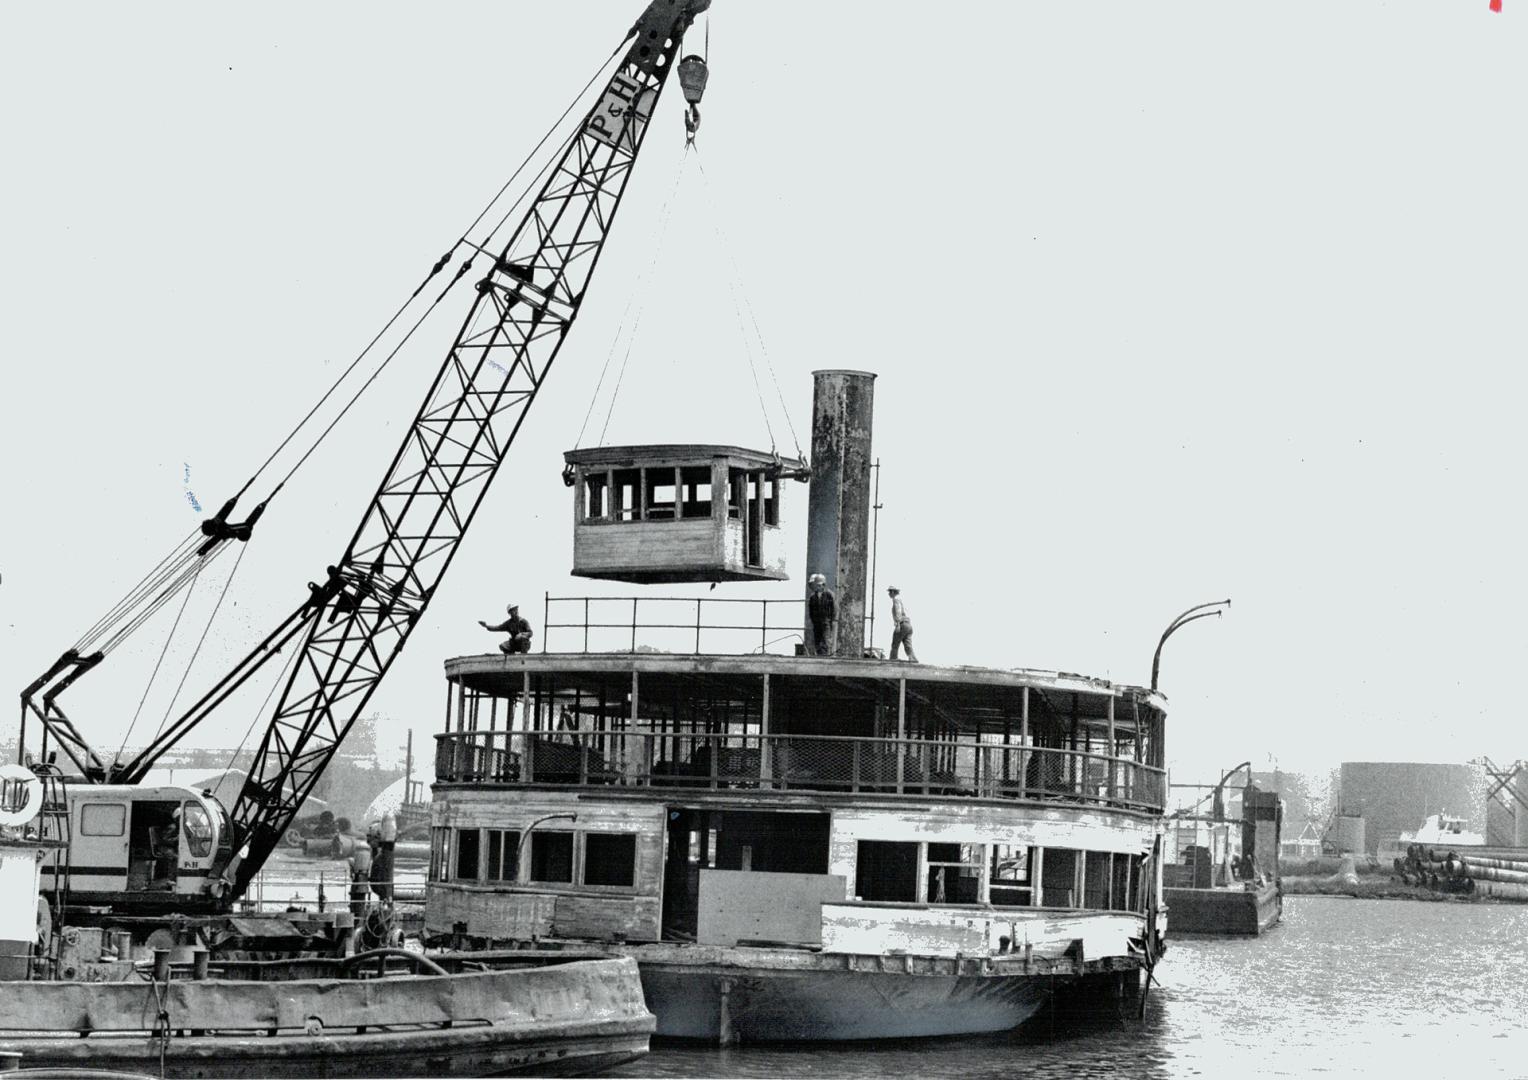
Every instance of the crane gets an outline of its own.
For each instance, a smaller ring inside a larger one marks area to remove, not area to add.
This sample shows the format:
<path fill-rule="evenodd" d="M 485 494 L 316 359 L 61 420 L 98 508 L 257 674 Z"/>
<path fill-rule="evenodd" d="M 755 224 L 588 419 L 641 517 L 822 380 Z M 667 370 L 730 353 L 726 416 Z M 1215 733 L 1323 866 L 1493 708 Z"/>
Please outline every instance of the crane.
<path fill-rule="evenodd" d="M 78 768 L 88 784 L 141 784 L 151 765 L 274 657 L 289 647 L 296 653 L 228 821 L 231 840 L 210 868 L 203 899 L 217 907 L 240 895 L 276 845 L 429 606 L 581 308 L 659 99 L 686 31 L 711 0 L 651 0 L 623 40 L 631 42 L 505 244 L 493 250 L 477 245 L 456 275 L 459 280 L 478 257 L 489 261 L 469 311 L 345 550 L 286 618 L 133 759 L 108 766 L 58 705 L 58 694 L 102 661 L 103 651 L 70 650 L 22 693 L 22 729 L 30 712 Z M 140 608 L 163 600 L 233 541 L 248 541 L 264 502 L 242 523 L 230 523 L 235 498 L 207 522 L 137 601 Z"/>

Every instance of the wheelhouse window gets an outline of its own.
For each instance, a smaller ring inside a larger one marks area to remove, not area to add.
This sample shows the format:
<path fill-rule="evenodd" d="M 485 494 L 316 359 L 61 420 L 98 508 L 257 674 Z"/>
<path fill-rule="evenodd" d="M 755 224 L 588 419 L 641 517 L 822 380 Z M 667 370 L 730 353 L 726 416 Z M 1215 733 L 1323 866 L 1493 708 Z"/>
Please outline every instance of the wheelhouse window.
<path fill-rule="evenodd" d="M 583 516 L 585 521 L 598 521 L 607 519 L 610 513 L 609 496 L 609 474 L 602 472 L 585 474 L 584 479 L 584 491 Z"/>
<path fill-rule="evenodd" d="M 669 468 L 655 468 L 645 468 L 645 495 L 644 499 L 646 520 L 673 520 L 676 516 L 676 497 L 677 491 L 676 480 L 677 470 Z"/>
<path fill-rule="evenodd" d="M 930 843 L 927 847 L 927 904 L 968 904 L 980 902 L 980 881 L 983 870 L 982 844 Z"/>
<path fill-rule="evenodd" d="M 444 881 L 449 877 L 450 857 L 450 841 L 452 830 L 445 827 L 436 827 L 431 829 L 431 861 L 429 873 L 430 881 Z"/>
<path fill-rule="evenodd" d="M 631 887 L 635 881 L 636 835 L 629 833 L 620 834 L 586 833 L 584 839 L 584 885 Z"/>
<path fill-rule="evenodd" d="M 642 471 L 638 469 L 624 469 L 613 472 L 613 490 L 612 494 L 614 518 L 619 521 L 636 521 L 642 519 Z"/>
<path fill-rule="evenodd" d="M 710 466 L 685 466 L 680 469 L 682 496 L 681 514 L 685 518 L 710 518 L 712 511 L 712 479 Z"/>
<path fill-rule="evenodd" d="M 530 869 L 529 880 L 535 882 L 572 884 L 573 880 L 573 868 L 574 834 L 570 831 L 538 831 L 530 836 Z"/>

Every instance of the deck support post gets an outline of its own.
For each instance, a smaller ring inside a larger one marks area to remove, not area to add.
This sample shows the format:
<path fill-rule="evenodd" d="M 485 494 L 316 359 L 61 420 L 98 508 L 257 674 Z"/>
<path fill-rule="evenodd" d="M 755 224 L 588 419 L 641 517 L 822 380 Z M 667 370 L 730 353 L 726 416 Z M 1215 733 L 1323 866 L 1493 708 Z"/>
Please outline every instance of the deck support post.
<path fill-rule="evenodd" d="M 719 980 L 718 1021 L 718 1045 L 723 1046 L 734 1045 L 737 1041 L 737 1036 L 731 1021 L 729 996 L 732 986 L 732 980 L 725 977 Z"/>
<path fill-rule="evenodd" d="M 1115 773 L 1116 769 L 1115 757 L 1117 749 L 1115 723 L 1115 707 L 1116 699 L 1112 691 L 1107 701 L 1107 740 L 1108 744 L 1106 765 L 1107 771 L 1107 786 L 1106 791 L 1108 800 L 1112 803 L 1115 797 L 1116 783 Z"/>
<path fill-rule="evenodd" d="M 899 795 L 904 791 L 906 720 L 906 680 L 904 676 L 898 680 L 897 746 L 896 755 L 896 790 Z"/>
<path fill-rule="evenodd" d="M 1029 742 L 1030 690 L 1029 686 L 1024 686 L 1021 693 L 1020 744 L 1021 748 L 1019 752 L 1019 795 L 1021 799 L 1027 797 L 1027 768 L 1029 756 L 1028 746 Z"/>
<path fill-rule="evenodd" d="M 760 776 L 761 786 L 770 786 L 772 779 L 772 744 L 770 728 L 770 675 L 766 672 L 762 676 L 761 729 L 760 752 Z"/>

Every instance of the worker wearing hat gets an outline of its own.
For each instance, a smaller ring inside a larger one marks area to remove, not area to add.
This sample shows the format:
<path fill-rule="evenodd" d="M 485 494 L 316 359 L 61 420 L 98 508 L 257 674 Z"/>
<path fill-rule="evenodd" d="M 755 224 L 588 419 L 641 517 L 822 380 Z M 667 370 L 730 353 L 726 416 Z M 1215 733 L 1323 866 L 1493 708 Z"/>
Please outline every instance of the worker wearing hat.
<path fill-rule="evenodd" d="M 807 603 L 809 620 L 811 624 L 813 640 L 811 644 L 816 655 L 825 656 L 833 653 L 833 630 L 836 617 L 836 600 L 833 592 L 826 587 L 826 577 L 820 573 L 810 574 L 808 581 L 811 591 Z"/>
<path fill-rule="evenodd" d="M 905 647 L 908 661 L 917 662 L 912 642 L 913 626 L 900 597 L 900 589 L 890 585 L 887 590 L 892 602 L 892 620 L 894 628 L 890 651 L 890 659 L 894 660 L 898 659 L 899 647 Z"/>
<path fill-rule="evenodd" d="M 501 624 L 491 626 L 483 620 L 479 621 L 480 626 L 491 632 L 506 632 L 511 636 L 499 645 L 500 651 L 508 655 L 530 652 L 532 632 L 529 622 L 520 616 L 518 605 L 511 604 L 507 608 L 508 619 Z"/>

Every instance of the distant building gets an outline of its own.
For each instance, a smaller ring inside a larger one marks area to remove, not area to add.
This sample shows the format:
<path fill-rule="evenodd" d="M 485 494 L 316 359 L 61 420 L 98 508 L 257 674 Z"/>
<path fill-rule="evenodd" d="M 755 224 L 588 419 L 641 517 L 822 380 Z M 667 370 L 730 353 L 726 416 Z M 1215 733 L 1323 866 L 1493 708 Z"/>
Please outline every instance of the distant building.
<path fill-rule="evenodd" d="M 1487 778 L 1479 766 L 1460 764 L 1388 762 L 1346 762 L 1341 765 L 1338 798 L 1342 814 L 1361 815 L 1364 820 L 1364 844 L 1366 853 L 1375 854 L 1381 846 L 1397 841 L 1402 833 L 1416 831 L 1429 815 L 1443 813 L 1464 818 L 1470 831 L 1484 833 L 1487 825 L 1486 799 Z"/>

